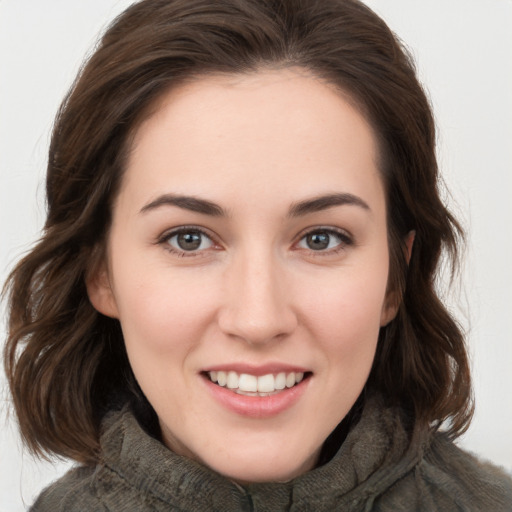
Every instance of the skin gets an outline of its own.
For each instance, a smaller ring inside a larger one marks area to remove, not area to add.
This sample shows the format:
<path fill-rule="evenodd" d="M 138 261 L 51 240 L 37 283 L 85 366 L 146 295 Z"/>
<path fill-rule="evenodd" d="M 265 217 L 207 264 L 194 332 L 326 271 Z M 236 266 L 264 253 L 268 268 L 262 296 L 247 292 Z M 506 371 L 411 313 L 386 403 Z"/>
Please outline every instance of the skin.
<path fill-rule="evenodd" d="M 208 76 L 169 91 L 159 102 L 153 114 L 139 127 L 114 209 L 108 244 L 108 260 L 88 284 L 90 300 L 101 313 L 120 319 L 130 362 L 139 384 L 159 417 L 164 443 L 175 452 L 198 461 L 238 482 L 285 481 L 314 468 L 324 440 L 353 406 L 369 375 L 380 329 L 396 315 L 386 295 L 389 266 L 384 189 L 377 166 L 377 144 L 371 126 L 334 88 L 298 68 L 234 76 Z M 300 366 L 310 372 L 301 397 L 281 413 L 267 417 L 248 417 L 229 410 L 212 397 L 202 373 L 207 367 L 241 363 L 259 366 L 270 363 Z M 169 204 L 169 194 L 189 196 L 216 204 L 224 213 L 216 216 L 189 210 L 186 205 Z M 297 203 L 332 194 L 350 194 L 356 201 L 298 213 Z M 184 226 L 204 230 L 198 249 L 182 251 L 173 230 Z M 311 247 L 309 233 L 321 234 L 329 242 L 326 248 Z"/>

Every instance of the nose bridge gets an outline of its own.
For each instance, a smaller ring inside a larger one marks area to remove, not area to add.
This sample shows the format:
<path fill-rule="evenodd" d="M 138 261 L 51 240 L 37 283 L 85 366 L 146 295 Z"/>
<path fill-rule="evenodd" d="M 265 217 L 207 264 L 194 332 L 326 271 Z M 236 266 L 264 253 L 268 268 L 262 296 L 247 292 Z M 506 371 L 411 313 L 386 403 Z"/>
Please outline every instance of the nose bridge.
<path fill-rule="evenodd" d="M 293 311 L 292 306 L 286 284 L 286 273 L 279 263 L 279 259 L 269 247 L 263 248 L 261 246 L 256 249 L 243 251 L 235 257 L 227 271 L 224 303 L 219 321 L 221 329 L 227 334 L 241 338 L 251 344 L 265 343 L 292 332 L 296 325 L 297 320 Z"/>

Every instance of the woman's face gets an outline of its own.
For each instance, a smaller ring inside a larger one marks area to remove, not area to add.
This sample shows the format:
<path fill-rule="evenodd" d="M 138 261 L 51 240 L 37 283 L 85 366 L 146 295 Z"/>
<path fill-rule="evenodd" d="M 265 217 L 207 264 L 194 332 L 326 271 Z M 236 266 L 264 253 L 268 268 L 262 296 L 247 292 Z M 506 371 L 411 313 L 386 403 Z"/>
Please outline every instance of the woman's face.
<path fill-rule="evenodd" d="M 138 383 L 159 417 L 164 443 L 178 454 L 190 457 L 237 481 L 285 481 L 313 468 L 324 440 L 352 407 L 367 380 L 375 353 L 379 329 L 395 315 L 387 304 L 388 252 L 384 190 L 376 164 L 377 151 L 374 133 L 363 117 L 330 86 L 300 70 L 280 70 L 236 76 L 206 77 L 172 90 L 160 102 L 154 114 L 139 127 L 114 210 L 108 246 L 108 264 L 89 285 L 90 298 L 99 311 L 120 319 L 129 359 Z"/>

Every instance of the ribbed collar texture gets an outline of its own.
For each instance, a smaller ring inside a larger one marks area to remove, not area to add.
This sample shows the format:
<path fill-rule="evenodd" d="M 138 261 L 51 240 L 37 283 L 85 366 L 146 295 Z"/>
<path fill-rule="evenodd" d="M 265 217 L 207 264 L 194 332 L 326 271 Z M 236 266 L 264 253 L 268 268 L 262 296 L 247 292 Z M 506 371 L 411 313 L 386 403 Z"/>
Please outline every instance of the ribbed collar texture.
<path fill-rule="evenodd" d="M 127 407 L 108 416 L 104 422 L 104 430 L 101 441 L 105 465 L 142 493 L 151 495 L 158 500 L 183 511 L 208 510 L 220 510 L 224 512 L 257 511 L 322 511 L 343 510 L 344 505 L 351 510 L 357 510 L 367 502 L 369 496 L 379 495 L 410 471 L 421 459 L 429 437 L 427 432 L 415 432 L 411 435 L 405 430 L 400 410 L 385 407 L 378 395 L 367 398 L 361 418 L 349 433 L 337 454 L 326 464 L 286 483 L 261 483 L 242 486 L 234 483 L 206 467 L 187 458 L 176 455 L 157 440 L 147 434 Z"/>

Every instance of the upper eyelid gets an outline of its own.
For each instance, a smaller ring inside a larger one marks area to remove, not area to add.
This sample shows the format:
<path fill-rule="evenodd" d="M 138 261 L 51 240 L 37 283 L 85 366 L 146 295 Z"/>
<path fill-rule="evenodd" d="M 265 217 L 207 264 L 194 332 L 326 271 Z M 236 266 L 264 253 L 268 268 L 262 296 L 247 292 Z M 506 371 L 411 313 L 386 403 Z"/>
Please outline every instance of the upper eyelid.
<path fill-rule="evenodd" d="M 165 241 L 180 233 L 191 231 L 198 232 L 216 242 L 216 237 L 210 231 L 205 228 L 193 225 L 185 225 L 172 228 L 166 230 L 158 237 L 157 242 L 158 243 Z"/>
<path fill-rule="evenodd" d="M 208 256 L 208 250 L 214 249 L 219 246 L 219 244 L 214 236 L 211 236 L 207 229 L 196 226 L 178 226 L 164 231 L 155 241 L 155 245 L 165 247 L 163 249 L 176 257 L 199 258 Z M 212 246 L 204 249 L 187 251 L 174 246 L 168 241 L 183 232 L 197 232 L 206 237 L 212 242 Z"/>
<path fill-rule="evenodd" d="M 325 226 L 321 225 L 319 226 L 314 226 L 307 228 L 303 229 L 297 236 L 297 240 L 300 240 L 309 234 L 317 232 L 326 232 L 335 234 L 349 239 L 354 242 L 354 237 L 348 230 L 331 226 Z"/>
<path fill-rule="evenodd" d="M 295 250 L 304 251 L 316 257 L 327 257 L 332 256 L 355 245 L 354 237 L 345 229 L 330 227 L 314 227 L 302 232 L 297 238 L 293 245 Z M 299 245 L 306 236 L 317 232 L 322 232 L 337 236 L 339 239 L 339 243 L 334 247 L 321 250 L 314 250 L 309 248 L 299 247 Z"/>

